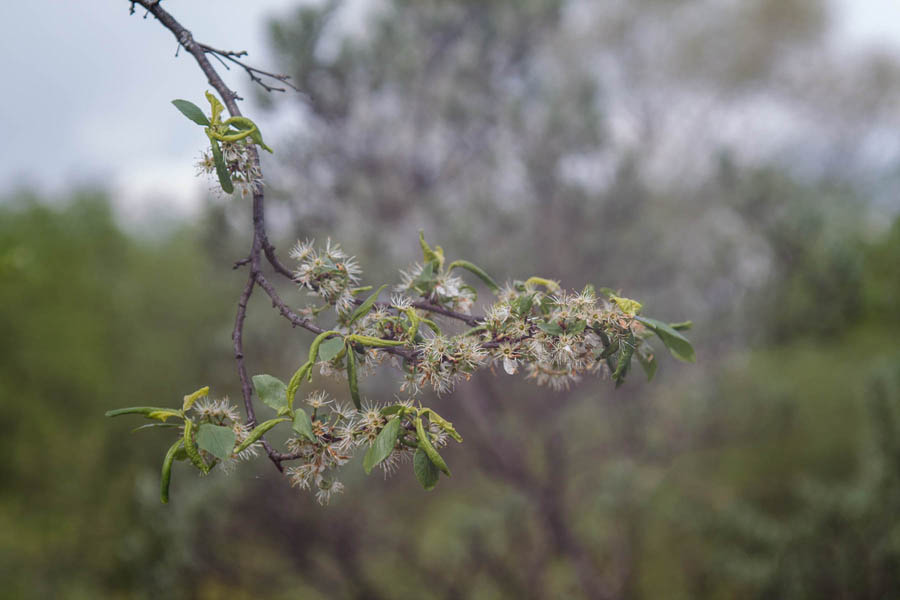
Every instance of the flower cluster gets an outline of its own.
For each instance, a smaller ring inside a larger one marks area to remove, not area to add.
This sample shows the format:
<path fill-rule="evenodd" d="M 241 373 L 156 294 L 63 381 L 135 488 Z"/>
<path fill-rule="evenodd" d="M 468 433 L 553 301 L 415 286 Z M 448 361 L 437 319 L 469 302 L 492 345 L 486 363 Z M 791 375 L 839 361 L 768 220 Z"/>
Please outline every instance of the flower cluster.
<path fill-rule="evenodd" d="M 332 401 L 324 391 L 314 391 L 307 396 L 306 403 L 313 411 L 311 419 L 311 433 L 290 438 L 287 443 L 289 450 L 300 462 L 286 470 L 292 484 L 304 490 L 315 490 L 317 502 L 327 504 L 333 495 L 343 491 L 344 486 L 335 476 L 335 470 L 349 461 L 357 449 L 364 448 L 371 452 L 390 419 L 399 419 L 399 432 L 378 463 L 386 477 L 396 472 L 400 464 L 411 460 L 417 449 L 415 418 L 418 412 L 409 401 L 388 406 L 364 403 L 360 410 Z M 424 428 L 432 445 L 436 448 L 444 447 L 449 439 L 448 432 L 436 421 L 432 421 Z"/>
<path fill-rule="evenodd" d="M 401 270 L 401 283 L 395 287 L 395 291 L 424 297 L 433 304 L 464 314 L 470 314 L 473 304 L 477 298 L 477 293 L 474 287 L 466 284 L 462 278 L 447 272 L 435 272 L 431 264 L 423 265 L 416 263 L 405 270 Z"/>
<path fill-rule="evenodd" d="M 607 362 L 601 358 L 616 339 L 619 344 L 631 345 L 633 351 L 642 339 L 643 327 L 633 316 L 625 313 L 613 302 L 598 296 L 590 285 L 578 294 L 562 291 L 552 284 L 547 292 L 540 286 L 520 282 L 507 286 L 500 292 L 499 299 L 487 313 L 485 330 L 479 335 L 489 343 L 499 340 L 491 350 L 492 361 L 501 363 L 508 374 L 516 373 L 520 366 L 524 366 L 528 376 L 540 385 L 548 385 L 556 390 L 566 389 L 584 373 L 612 373 Z"/>
<path fill-rule="evenodd" d="M 418 345 L 419 359 L 407 377 L 403 387 L 414 393 L 428 384 L 440 395 L 452 390 L 456 383 L 462 379 L 468 380 L 475 371 L 487 361 L 489 354 L 482 344 L 472 336 L 458 336 L 448 337 L 441 335 L 434 335 Z"/>
<path fill-rule="evenodd" d="M 341 248 L 339 244 L 333 243 L 328 239 L 324 248 L 315 249 L 313 239 L 296 243 L 289 255 L 300 263 L 294 274 L 294 279 L 300 286 L 310 290 L 311 294 L 321 297 L 329 304 L 334 306 L 338 313 L 345 313 L 353 308 L 353 288 L 358 282 L 361 271 L 354 257 L 349 257 Z"/>
<path fill-rule="evenodd" d="M 221 150 L 225 165 L 232 182 L 240 191 L 242 198 L 253 194 L 254 187 L 263 183 L 262 174 L 258 162 L 254 159 L 253 140 L 248 137 L 240 140 L 221 143 Z M 214 176 L 216 172 L 215 159 L 211 150 L 204 150 L 195 164 L 198 175 Z"/>
<path fill-rule="evenodd" d="M 198 425 L 207 424 L 228 427 L 233 431 L 236 445 L 241 445 L 250 435 L 252 429 L 242 422 L 238 409 L 225 398 L 219 400 L 215 400 L 205 397 L 196 401 L 190 409 L 195 417 Z M 215 462 L 224 471 L 228 472 L 232 470 L 237 460 L 248 460 L 256 457 L 261 446 L 261 442 L 254 442 L 245 449 L 227 459 L 217 461 L 216 457 L 207 452 L 202 447 L 198 450 L 207 462 Z"/>

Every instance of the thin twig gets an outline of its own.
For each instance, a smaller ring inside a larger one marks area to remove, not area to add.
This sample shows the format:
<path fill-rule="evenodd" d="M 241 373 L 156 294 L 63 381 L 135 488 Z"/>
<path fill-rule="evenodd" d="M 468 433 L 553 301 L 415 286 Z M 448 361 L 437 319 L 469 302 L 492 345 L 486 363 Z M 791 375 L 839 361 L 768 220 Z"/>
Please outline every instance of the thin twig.
<path fill-rule="evenodd" d="M 207 53 L 212 55 L 220 61 L 227 70 L 230 70 L 225 60 L 229 61 L 241 67 L 248 75 L 253 82 L 258 84 L 268 92 L 278 91 L 285 93 L 286 89 L 268 85 L 263 78 L 275 80 L 299 92 L 300 90 L 289 81 L 290 76 L 283 74 L 278 74 L 265 71 L 246 64 L 238 58 L 248 55 L 246 51 L 239 52 L 220 50 L 205 44 L 197 44 Z"/>

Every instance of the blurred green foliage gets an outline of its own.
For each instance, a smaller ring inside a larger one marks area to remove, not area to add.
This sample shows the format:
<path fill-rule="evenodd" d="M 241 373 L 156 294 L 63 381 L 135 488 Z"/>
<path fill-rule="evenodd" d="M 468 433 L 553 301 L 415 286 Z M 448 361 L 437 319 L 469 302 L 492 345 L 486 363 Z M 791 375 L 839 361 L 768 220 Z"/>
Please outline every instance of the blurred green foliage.
<path fill-rule="evenodd" d="M 128 236 L 116 225 L 104 194 L 85 192 L 56 205 L 24 193 L 0 203 L 0 340 L 0 392 L 4 417 L 0 426 L 0 476 L 5 483 L 0 494 L 0 567 L 7 597 L 49 597 L 94 598 L 129 589 L 150 578 L 140 563 L 149 556 L 130 557 L 144 532 L 152 529 L 136 502 L 135 471 L 157 468 L 159 450 L 151 436 L 130 439 L 127 430 L 111 428 L 100 417 L 105 410 L 123 403 L 150 403 L 176 399 L 197 380 L 221 376 L 222 354 L 228 351 L 222 336 L 230 316 L 229 301 L 222 301 L 223 279 L 214 275 L 192 227 L 149 241 Z M 164 548 L 142 548 L 136 551 L 158 557 Z"/>

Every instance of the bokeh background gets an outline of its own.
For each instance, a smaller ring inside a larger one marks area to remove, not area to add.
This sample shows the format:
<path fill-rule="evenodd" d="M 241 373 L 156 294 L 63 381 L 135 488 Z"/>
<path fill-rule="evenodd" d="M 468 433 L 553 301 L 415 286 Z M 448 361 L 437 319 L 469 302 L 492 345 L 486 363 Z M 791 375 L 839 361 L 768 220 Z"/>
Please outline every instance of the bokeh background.
<path fill-rule="evenodd" d="M 620 389 L 595 379 L 558 394 L 503 374 L 485 373 L 434 403 L 467 440 L 445 452 L 455 476 L 425 494 L 409 472 L 365 478 L 358 462 L 344 468 L 346 492 L 325 509 L 287 484 L 265 460 L 204 479 L 176 464 L 171 505 L 158 503 L 158 468 L 168 443 L 164 430 L 129 434 L 132 424 L 101 417 L 109 407 L 178 404 L 182 395 L 208 383 L 217 395 L 241 396 L 228 339 L 244 274 L 230 267 L 250 246 L 248 203 L 208 192 L 213 183 L 193 178 L 192 159 L 203 146 L 203 135 L 167 103 L 176 96 L 201 101 L 205 81 L 168 32 L 112 3 L 8 3 L 0 11 L 18 25 L 3 38 L 6 91 L 0 205 L 0 596 L 14 598 L 888 598 L 900 596 L 900 14 L 894 2 L 803 0 L 522 0 L 215 3 L 168 0 L 165 6 L 205 43 L 250 51 L 255 65 L 290 74 L 304 93 L 262 95 L 238 72 L 227 75 L 276 152 L 266 163 L 270 231 L 282 252 L 297 238 L 331 236 L 360 259 L 368 283 L 397 280 L 396 269 L 416 259 L 419 227 L 451 256 L 475 260 L 500 280 L 545 274 L 579 290 L 587 282 L 620 289 L 661 319 L 694 321 L 695 366 L 665 358 L 653 383 L 633 377 Z M 249 369 L 288 377 L 311 337 L 285 326 L 262 297 L 253 297 L 245 333 Z M 362 383 L 369 398 L 391 400 L 399 378 L 388 372 Z M 308 299 L 285 286 L 282 296 L 299 307 Z"/>

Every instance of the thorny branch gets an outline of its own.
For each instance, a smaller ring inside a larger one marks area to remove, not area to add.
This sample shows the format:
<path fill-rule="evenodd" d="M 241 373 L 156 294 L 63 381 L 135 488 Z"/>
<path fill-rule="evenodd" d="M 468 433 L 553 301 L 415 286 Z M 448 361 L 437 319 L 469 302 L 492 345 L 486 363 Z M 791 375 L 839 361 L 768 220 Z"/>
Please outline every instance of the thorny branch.
<path fill-rule="evenodd" d="M 248 279 L 239 298 L 234 327 L 232 334 L 234 355 L 241 384 L 243 401 L 249 427 L 254 427 L 257 423 L 252 400 L 253 389 L 247 372 L 243 347 L 243 331 L 249 299 L 255 287 L 259 286 L 270 297 L 273 307 L 295 327 L 300 327 L 317 334 L 324 331 L 311 321 L 298 315 L 289 308 L 262 272 L 262 255 L 276 273 L 293 280 L 293 273 L 281 263 L 268 239 L 265 224 L 264 195 L 261 182 L 256 182 L 253 187 L 252 214 L 253 238 L 249 255 L 233 264 L 233 268 L 249 266 Z M 160 0 L 130 0 L 132 15 L 136 5 L 140 5 L 174 35 L 179 45 L 191 54 L 211 85 L 222 99 L 231 116 L 243 116 L 236 101 L 242 98 L 227 86 L 209 60 L 208 55 L 215 57 L 228 69 L 227 61 L 237 64 L 246 71 L 252 80 L 268 91 L 286 91 L 265 83 L 262 78 L 273 79 L 297 90 L 288 80 L 288 76 L 271 73 L 249 66 L 239 59 L 248 53 L 219 50 L 195 41 L 192 34 L 168 12 L 160 6 Z M 424 301 L 412 303 L 414 307 L 461 321 L 475 327 L 481 320 L 477 317 L 458 313 Z M 294 454 L 284 454 L 277 451 L 263 438 L 262 442 L 269 458 L 279 470 L 283 472 L 282 462 L 296 458 Z M 416 360 L 415 352 L 406 349 L 391 347 L 378 350 L 412 361 Z M 252 146 L 252 162 L 259 169 L 259 158 L 256 147 Z M 356 299 L 357 305 L 363 301 Z"/>

